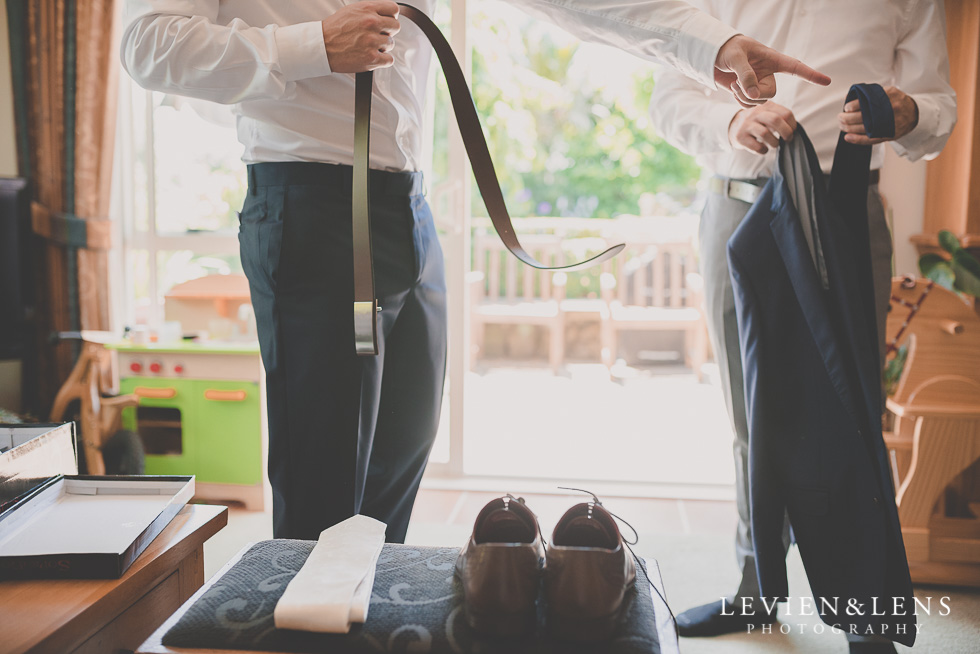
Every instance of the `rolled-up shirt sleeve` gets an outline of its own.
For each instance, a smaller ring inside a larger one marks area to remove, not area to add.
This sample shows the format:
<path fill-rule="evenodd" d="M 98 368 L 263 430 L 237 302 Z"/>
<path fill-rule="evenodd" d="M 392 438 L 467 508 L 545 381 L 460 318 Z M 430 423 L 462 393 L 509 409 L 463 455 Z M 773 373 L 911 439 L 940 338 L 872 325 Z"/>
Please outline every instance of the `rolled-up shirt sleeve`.
<path fill-rule="evenodd" d="M 530 14 L 556 24 L 582 40 L 613 46 L 643 58 L 656 60 L 671 65 L 703 85 L 714 89 L 714 65 L 721 46 L 739 32 L 681 0 L 507 0 Z"/>
<path fill-rule="evenodd" d="M 949 67 L 945 35 L 945 10 L 941 0 L 925 0 L 910 3 L 910 10 L 906 20 L 907 31 L 896 48 L 894 85 L 912 97 L 918 108 L 918 123 L 910 133 L 891 143 L 898 154 L 912 160 L 935 158 L 943 148 L 956 123 L 956 94 L 949 82 Z"/>
<path fill-rule="evenodd" d="M 287 95 L 291 82 L 331 74 L 319 20 L 285 26 L 270 25 L 256 28 L 236 18 L 226 25 L 217 24 L 219 0 L 126 0 L 121 47 L 121 57 L 124 68 L 140 86 L 153 90 L 171 92 L 219 103 L 230 104 L 258 98 L 280 98 Z"/>

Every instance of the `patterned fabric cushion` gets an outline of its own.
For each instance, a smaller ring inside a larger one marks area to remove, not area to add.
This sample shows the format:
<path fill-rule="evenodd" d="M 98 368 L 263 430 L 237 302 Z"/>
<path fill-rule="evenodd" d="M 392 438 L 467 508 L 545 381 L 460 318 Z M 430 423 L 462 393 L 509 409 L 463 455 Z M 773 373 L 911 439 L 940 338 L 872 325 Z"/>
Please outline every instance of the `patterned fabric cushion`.
<path fill-rule="evenodd" d="M 385 544 L 379 559 L 367 622 L 363 626 L 355 625 L 349 635 L 321 634 L 275 629 L 272 611 L 285 588 L 313 550 L 314 541 L 272 540 L 255 544 L 192 606 L 163 638 L 164 646 L 309 653 L 351 654 L 365 652 L 517 654 L 564 654 L 598 652 L 605 654 L 659 654 L 650 584 L 643 569 L 638 570 L 637 582 L 629 597 L 630 604 L 615 639 L 590 648 L 553 639 L 547 631 L 542 603 L 539 599 L 537 632 L 521 640 L 497 641 L 480 638 L 471 631 L 463 618 L 461 587 L 453 572 L 458 549 Z"/>

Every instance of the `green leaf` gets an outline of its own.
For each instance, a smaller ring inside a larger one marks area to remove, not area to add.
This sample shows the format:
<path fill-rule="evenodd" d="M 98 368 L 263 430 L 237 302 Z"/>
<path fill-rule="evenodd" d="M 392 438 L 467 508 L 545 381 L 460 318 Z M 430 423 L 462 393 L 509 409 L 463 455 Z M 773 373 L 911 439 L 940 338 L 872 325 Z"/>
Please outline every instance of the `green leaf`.
<path fill-rule="evenodd" d="M 943 257 L 936 253 L 928 253 L 922 255 L 919 260 L 919 268 L 922 275 L 928 276 L 929 271 L 937 265 L 948 261 Z"/>
<path fill-rule="evenodd" d="M 895 356 L 886 363 L 883 373 L 883 380 L 886 392 L 889 396 L 893 394 L 903 371 L 906 362 L 908 351 L 908 345 L 903 345 L 897 349 Z"/>
<path fill-rule="evenodd" d="M 965 250 L 959 250 L 953 256 L 951 267 L 955 276 L 954 284 L 956 289 L 975 297 L 980 297 L 980 263 Z"/>
<path fill-rule="evenodd" d="M 957 274 L 954 283 L 954 290 L 955 290 L 975 298 L 980 298 L 980 280 L 973 278 L 970 276 L 964 276 Z"/>
<path fill-rule="evenodd" d="M 949 290 L 954 291 L 955 274 L 950 263 L 939 257 L 940 261 L 923 266 L 921 257 L 920 260 L 920 268 L 924 276 L 932 280 L 937 284 Z"/>
<path fill-rule="evenodd" d="M 940 247 L 948 252 L 953 253 L 962 249 L 958 238 L 953 233 L 948 230 L 941 230 L 938 235 L 938 239 Z"/>
<path fill-rule="evenodd" d="M 962 249 L 953 254 L 952 263 L 954 267 L 959 266 L 976 277 L 980 278 L 980 262 L 971 254 L 966 250 Z"/>

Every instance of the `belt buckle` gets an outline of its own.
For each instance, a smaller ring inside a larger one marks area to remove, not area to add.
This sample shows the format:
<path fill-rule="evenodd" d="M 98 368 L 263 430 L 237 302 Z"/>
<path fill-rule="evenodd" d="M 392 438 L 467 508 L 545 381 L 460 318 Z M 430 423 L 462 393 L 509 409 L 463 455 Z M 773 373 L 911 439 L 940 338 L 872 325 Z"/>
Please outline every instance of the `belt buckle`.
<path fill-rule="evenodd" d="M 754 204 L 760 193 L 760 189 L 753 184 L 739 180 L 727 180 L 728 191 L 727 196 L 732 199 L 750 204 Z M 737 182 L 737 185 L 732 184 L 732 182 Z"/>
<path fill-rule="evenodd" d="M 722 195 L 727 198 L 732 198 L 731 191 L 731 185 L 732 179 L 729 177 L 725 177 L 723 180 L 723 184 Z M 736 197 L 732 199 L 737 199 Z"/>
<path fill-rule="evenodd" d="M 354 323 L 355 347 L 357 355 L 375 355 L 379 354 L 377 328 L 377 315 L 381 310 L 376 299 L 372 302 L 354 301 Z"/>

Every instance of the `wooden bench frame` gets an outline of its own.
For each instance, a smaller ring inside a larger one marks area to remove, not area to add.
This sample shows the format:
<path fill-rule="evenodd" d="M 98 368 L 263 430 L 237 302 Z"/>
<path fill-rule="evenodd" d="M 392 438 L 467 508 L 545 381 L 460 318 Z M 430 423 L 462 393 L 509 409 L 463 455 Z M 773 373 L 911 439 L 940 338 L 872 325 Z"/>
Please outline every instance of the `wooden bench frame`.
<path fill-rule="evenodd" d="M 560 370 L 564 362 L 565 340 L 565 315 L 562 309 L 567 278 L 565 273 L 535 269 L 525 265 L 508 252 L 495 233 L 474 236 L 474 250 L 473 269 L 468 278 L 471 294 L 471 333 L 470 368 L 475 369 L 478 355 L 483 354 L 485 329 L 488 324 L 529 324 L 544 327 L 549 333 L 549 364 L 556 373 Z M 560 236 L 554 235 L 531 235 L 522 237 L 522 243 L 527 251 L 538 260 L 553 266 L 562 264 L 564 260 Z"/>
<path fill-rule="evenodd" d="M 618 360 L 619 335 L 626 331 L 682 331 L 684 335 L 684 361 L 701 379 L 703 366 L 708 356 L 707 335 L 703 304 L 703 281 L 698 272 L 694 248 L 691 241 L 671 242 L 632 246 L 633 257 L 603 263 L 601 282 L 602 296 L 606 309 L 602 319 L 601 334 L 602 361 L 611 370 Z"/>
<path fill-rule="evenodd" d="M 954 294 L 938 286 L 933 287 L 904 331 L 902 343 L 909 345 L 906 362 L 893 395 L 887 399 L 887 407 L 894 416 L 894 430 L 884 432 L 885 442 L 891 453 L 898 508 L 912 580 L 918 582 L 980 587 L 980 499 L 973 495 L 965 498 L 975 518 L 947 517 L 947 489 L 965 481 L 961 475 L 980 459 L 980 318 Z M 900 277 L 892 281 L 892 295 L 914 305 L 927 287 L 924 279 L 905 285 Z M 893 301 L 885 333 L 893 339 L 908 317 L 909 309 Z"/>

